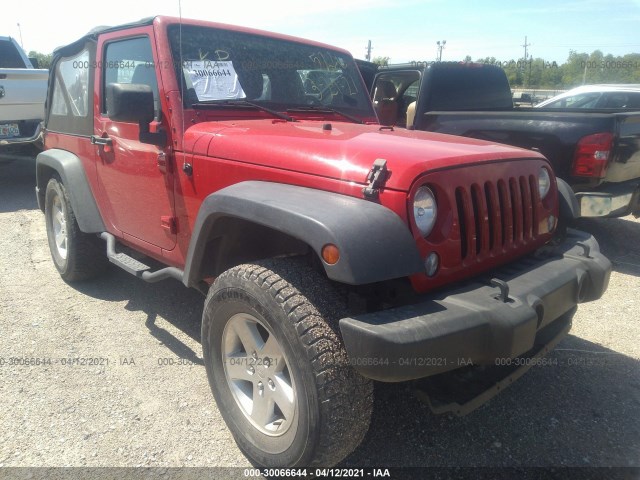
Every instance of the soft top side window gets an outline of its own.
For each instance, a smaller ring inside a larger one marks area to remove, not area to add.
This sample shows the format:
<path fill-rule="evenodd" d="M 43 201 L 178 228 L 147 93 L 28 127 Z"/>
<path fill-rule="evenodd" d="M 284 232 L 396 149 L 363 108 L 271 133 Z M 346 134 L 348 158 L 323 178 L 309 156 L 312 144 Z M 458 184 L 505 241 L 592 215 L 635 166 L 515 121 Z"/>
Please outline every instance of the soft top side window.
<path fill-rule="evenodd" d="M 53 72 L 53 84 L 47 121 L 47 129 L 58 132 L 79 135 L 90 135 L 94 132 L 89 98 L 93 89 L 93 83 L 89 68 L 95 58 L 92 44 L 88 44 L 76 54 L 60 58 L 54 65 Z"/>

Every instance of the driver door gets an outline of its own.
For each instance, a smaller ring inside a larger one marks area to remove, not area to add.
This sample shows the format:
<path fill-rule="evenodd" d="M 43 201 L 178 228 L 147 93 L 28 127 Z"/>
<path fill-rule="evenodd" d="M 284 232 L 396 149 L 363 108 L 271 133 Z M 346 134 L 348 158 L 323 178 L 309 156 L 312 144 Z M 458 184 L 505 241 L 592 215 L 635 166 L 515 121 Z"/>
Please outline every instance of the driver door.
<path fill-rule="evenodd" d="M 167 141 L 167 145 L 158 146 L 139 142 L 139 124 L 113 121 L 107 116 L 106 107 L 107 84 L 114 83 L 144 84 L 150 86 L 154 94 L 155 118 L 167 130 L 162 114 L 155 65 L 150 37 L 152 33 L 149 28 L 148 33 L 132 38 L 109 41 L 108 36 L 98 47 L 102 66 L 100 82 L 100 115 L 96 118 L 94 135 L 91 142 L 96 145 L 98 178 L 112 225 L 131 241 L 171 251 L 176 243 L 176 229 L 174 207 L 174 177 L 169 167 Z"/>

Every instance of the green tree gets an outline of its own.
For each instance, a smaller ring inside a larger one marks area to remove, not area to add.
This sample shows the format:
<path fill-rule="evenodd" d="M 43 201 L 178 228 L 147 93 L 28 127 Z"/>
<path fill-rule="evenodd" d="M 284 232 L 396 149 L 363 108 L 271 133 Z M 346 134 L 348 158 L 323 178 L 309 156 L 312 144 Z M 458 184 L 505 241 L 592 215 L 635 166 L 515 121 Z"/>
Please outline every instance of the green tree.
<path fill-rule="evenodd" d="M 51 65 L 52 59 L 52 54 L 44 54 L 33 50 L 28 53 L 28 58 L 36 58 L 38 62 L 38 68 L 45 69 L 49 69 Z"/>
<path fill-rule="evenodd" d="M 525 71 L 523 67 L 522 61 L 510 60 L 508 61 L 500 62 L 499 65 L 502 65 L 503 70 L 504 70 L 510 85 L 513 87 L 520 87 L 524 85 L 525 81 Z"/>
<path fill-rule="evenodd" d="M 562 66 L 557 65 L 555 62 L 547 62 L 543 63 L 543 67 L 542 72 L 538 86 L 540 88 L 545 88 L 562 89 L 562 74 L 563 76 Z"/>
<path fill-rule="evenodd" d="M 390 59 L 390 57 L 385 57 L 379 56 L 374 58 L 373 58 L 372 62 L 378 65 L 383 66 L 387 66 Z"/>
<path fill-rule="evenodd" d="M 569 89 L 583 84 L 608 83 L 631 83 L 640 84 L 640 53 L 630 53 L 623 56 L 605 55 L 601 50 L 595 50 L 591 54 L 581 53 L 571 50 L 565 63 L 559 65 L 555 62 L 544 61 L 542 58 L 530 59 L 525 62 L 523 59 L 501 61 L 492 56 L 476 59 L 477 63 L 491 64 L 502 67 L 512 88 L 519 87 L 525 87 L 533 89 Z"/>
<path fill-rule="evenodd" d="M 620 70 L 620 76 L 624 81 L 626 83 L 633 83 L 640 84 L 640 53 L 630 53 L 632 54 L 627 54 L 621 57 L 619 57 L 623 66 Z"/>
<path fill-rule="evenodd" d="M 571 50 L 567 62 L 561 66 L 563 70 L 562 81 L 562 88 L 571 88 L 583 84 L 583 78 L 585 75 L 585 69 L 588 65 L 589 55 L 585 53 L 581 53 Z"/>
<path fill-rule="evenodd" d="M 500 64 L 501 62 L 494 57 L 492 55 L 491 57 L 487 56 L 487 57 L 477 59 L 476 62 L 477 63 L 490 64 L 494 65 L 496 64 Z"/>

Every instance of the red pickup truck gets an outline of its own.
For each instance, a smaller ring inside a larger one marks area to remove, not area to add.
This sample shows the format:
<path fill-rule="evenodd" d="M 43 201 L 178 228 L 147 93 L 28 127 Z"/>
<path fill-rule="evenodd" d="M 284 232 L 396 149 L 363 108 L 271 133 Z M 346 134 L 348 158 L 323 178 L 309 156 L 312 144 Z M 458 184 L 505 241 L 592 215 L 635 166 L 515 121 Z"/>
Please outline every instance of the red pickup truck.
<path fill-rule="evenodd" d="M 368 93 L 352 57 L 345 51 L 315 42 L 238 27 L 158 16 L 128 25 L 99 29 L 56 51 L 50 77 L 45 124 L 45 151 L 37 156 L 37 198 L 45 217 L 52 260 L 65 281 L 74 282 L 97 276 L 110 262 L 149 283 L 173 278 L 206 294 L 202 323 L 203 356 L 210 385 L 221 413 L 240 447 L 253 464 L 268 466 L 334 465 L 356 448 L 367 431 L 372 410 L 372 381 L 396 382 L 483 370 L 511 359 L 542 356 L 568 332 L 577 303 L 598 299 L 607 287 L 611 266 L 590 235 L 571 229 L 561 240 L 555 236 L 560 202 L 572 201 L 559 191 L 549 162 L 539 153 L 477 140 L 415 131 L 396 131 L 379 125 Z M 523 362 L 479 396 L 461 403 L 440 404 L 441 409 L 463 414 L 518 377 L 532 362 Z"/>

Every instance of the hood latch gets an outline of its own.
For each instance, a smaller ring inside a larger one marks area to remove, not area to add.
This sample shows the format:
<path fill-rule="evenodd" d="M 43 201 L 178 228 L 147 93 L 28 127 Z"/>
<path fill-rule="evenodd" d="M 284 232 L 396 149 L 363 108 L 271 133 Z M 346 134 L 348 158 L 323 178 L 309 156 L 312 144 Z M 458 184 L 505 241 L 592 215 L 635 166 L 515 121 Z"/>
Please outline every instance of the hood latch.
<path fill-rule="evenodd" d="M 386 167 L 387 161 L 384 159 L 376 159 L 374 162 L 372 167 L 367 176 L 368 185 L 362 190 L 364 196 L 369 199 L 378 198 L 380 189 L 383 187 L 390 174 Z"/>

